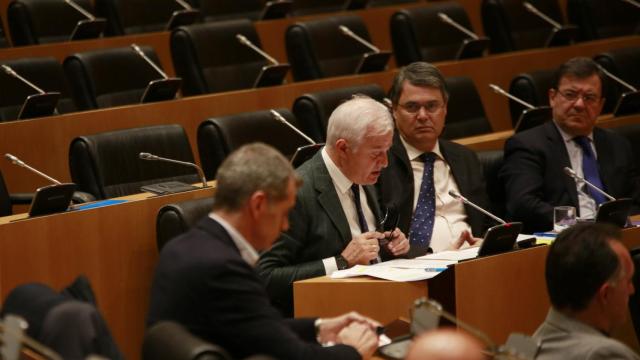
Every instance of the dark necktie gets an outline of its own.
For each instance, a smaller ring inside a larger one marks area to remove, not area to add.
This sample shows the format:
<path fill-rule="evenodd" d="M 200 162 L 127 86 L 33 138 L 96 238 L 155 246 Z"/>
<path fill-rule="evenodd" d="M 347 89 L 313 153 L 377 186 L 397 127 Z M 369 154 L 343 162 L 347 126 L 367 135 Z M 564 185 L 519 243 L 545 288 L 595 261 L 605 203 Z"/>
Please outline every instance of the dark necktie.
<path fill-rule="evenodd" d="M 413 245 L 428 246 L 430 243 L 434 225 L 435 217 L 435 190 L 433 173 L 434 169 L 435 153 L 425 153 L 420 156 L 424 163 L 424 168 L 420 190 L 415 210 L 410 229 L 410 243 Z"/>
<path fill-rule="evenodd" d="M 583 153 L 582 160 L 582 166 L 584 177 L 585 179 L 603 191 L 604 187 L 599 175 L 598 164 L 591 147 L 590 140 L 584 136 L 578 136 L 573 139 L 581 148 Z M 597 206 L 606 201 L 605 196 L 586 185 L 585 186 L 589 194 L 595 201 Z"/>
<path fill-rule="evenodd" d="M 361 203 L 360 196 L 359 185 L 354 183 L 351 187 L 358 217 L 358 222 L 362 233 L 369 232 L 368 227 Z"/>

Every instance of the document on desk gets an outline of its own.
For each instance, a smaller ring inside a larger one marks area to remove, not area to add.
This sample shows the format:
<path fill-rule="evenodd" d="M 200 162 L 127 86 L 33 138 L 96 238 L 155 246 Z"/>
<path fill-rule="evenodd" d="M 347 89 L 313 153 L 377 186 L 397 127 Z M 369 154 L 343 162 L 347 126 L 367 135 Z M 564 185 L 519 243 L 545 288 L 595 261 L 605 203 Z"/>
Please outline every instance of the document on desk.
<path fill-rule="evenodd" d="M 447 269 L 447 266 L 456 263 L 456 261 L 423 260 L 407 259 L 398 259 L 369 266 L 361 265 L 357 265 L 349 269 L 334 272 L 331 277 L 337 279 L 361 276 L 369 276 L 392 281 L 404 282 L 417 281 L 433 278 L 441 272 Z"/>
<path fill-rule="evenodd" d="M 438 260 L 459 261 L 471 259 L 477 257 L 480 248 L 476 246 L 477 247 L 470 247 L 465 249 L 459 250 L 444 251 L 426 255 L 421 257 L 415 258 L 421 260 Z"/>

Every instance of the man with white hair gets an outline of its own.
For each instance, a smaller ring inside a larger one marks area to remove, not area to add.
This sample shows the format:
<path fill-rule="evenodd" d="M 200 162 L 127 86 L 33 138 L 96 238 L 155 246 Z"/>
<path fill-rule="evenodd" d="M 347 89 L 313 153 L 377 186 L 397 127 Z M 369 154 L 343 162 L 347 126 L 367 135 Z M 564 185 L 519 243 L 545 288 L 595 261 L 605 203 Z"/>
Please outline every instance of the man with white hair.
<path fill-rule="evenodd" d="M 406 254 L 409 249 L 409 242 L 399 229 L 384 233 L 379 231 L 379 220 L 385 215 L 380 212 L 375 190 L 372 186 L 377 180 L 383 168 L 387 166 L 387 152 L 392 143 L 393 123 L 388 108 L 369 97 L 357 96 L 342 104 L 333 112 L 328 122 L 327 141 L 323 149 L 297 170 L 304 183 L 298 192 L 296 204 L 289 217 L 290 227 L 276 242 L 273 247 L 262 255 L 258 264 L 260 273 L 266 281 L 267 289 L 273 304 L 286 315 L 292 315 L 292 285 L 294 281 L 325 275 L 360 264 L 365 264 Z M 389 242 L 379 240 L 389 238 Z"/>

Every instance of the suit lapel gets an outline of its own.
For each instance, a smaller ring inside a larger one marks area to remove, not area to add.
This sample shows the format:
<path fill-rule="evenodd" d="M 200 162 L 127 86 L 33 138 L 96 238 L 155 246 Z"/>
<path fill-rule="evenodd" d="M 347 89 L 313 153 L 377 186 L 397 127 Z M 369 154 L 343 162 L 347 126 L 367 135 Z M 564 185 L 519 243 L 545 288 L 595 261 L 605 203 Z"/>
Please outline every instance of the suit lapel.
<path fill-rule="evenodd" d="M 367 204 L 371 210 L 374 216 L 375 224 L 374 224 L 377 229 L 379 225 L 379 222 L 382 216 L 375 188 L 371 185 L 364 185 L 363 187 L 367 200 Z M 374 229 L 368 229 L 371 231 L 376 230 Z"/>
<path fill-rule="evenodd" d="M 575 180 L 564 174 L 564 167 L 571 167 L 569 156 L 563 138 L 556 127 L 555 122 L 551 121 L 543 124 L 547 140 L 547 146 L 553 151 L 549 152 L 554 156 L 557 156 L 557 163 L 559 167 L 559 173 L 565 186 L 566 191 L 569 193 L 572 203 L 579 207 L 577 190 Z M 550 160 L 555 162 L 554 158 Z"/>
<path fill-rule="evenodd" d="M 394 136 L 393 143 L 391 149 L 391 154 L 396 158 L 395 161 L 401 165 L 399 167 L 403 174 L 398 174 L 398 176 L 401 176 L 409 182 L 409 186 L 407 186 L 408 191 L 410 192 L 409 196 L 410 200 L 414 198 L 414 185 L 413 170 L 406 150 L 400 138 L 399 131 L 396 129 L 394 132 Z M 414 211 L 411 209 L 410 214 Z M 412 203 L 410 206 L 412 207 Z"/>
<path fill-rule="evenodd" d="M 469 192 L 467 179 L 471 176 L 474 176 L 474 174 L 467 174 L 465 170 L 465 161 L 460 158 L 460 154 L 454 151 L 449 151 L 449 144 L 445 141 L 439 140 L 440 150 L 445 161 L 450 168 L 453 177 L 455 182 L 456 183 L 461 194 L 468 194 Z M 475 176 L 479 176 L 479 174 L 475 174 Z"/>

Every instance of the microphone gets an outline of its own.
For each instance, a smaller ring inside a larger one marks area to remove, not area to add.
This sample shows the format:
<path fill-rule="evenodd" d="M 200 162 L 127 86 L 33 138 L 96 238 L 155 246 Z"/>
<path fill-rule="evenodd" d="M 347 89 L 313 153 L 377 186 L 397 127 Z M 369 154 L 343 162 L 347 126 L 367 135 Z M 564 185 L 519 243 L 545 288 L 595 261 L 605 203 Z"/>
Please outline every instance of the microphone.
<path fill-rule="evenodd" d="M 194 163 L 176 160 L 162 157 L 145 152 L 139 152 L 139 158 L 143 160 L 156 161 L 162 161 L 191 167 L 196 169 L 199 176 L 200 176 L 203 189 L 208 187 L 204 174 L 202 170 L 198 165 Z"/>
<path fill-rule="evenodd" d="M 452 190 L 451 190 L 447 193 L 455 199 L 462 201 L 463 203 L 471 206 L 482 213 L 490 217 L 496 221 L 502 224 L 507 224 L 507 222 L 477 205 L 470 201 L 466 198 L 460 194 Z"/>
<path fill-rule="evenodd" d="M 10 66 L 2 64 L 1 66 L 5 73 L 19 80 L 30 87 L 35 90 L 40 94 L 45 94 L 46 92 L 15 72 Z"/>
<path fill-rule="evenodd" d="M 442 12 L 438 12 L 437 17 L 443 22 L 449 25 L 450 25 L 463 33 L 475 40 L 478 40 L 479 38 L 476 34 L 471 31 L 452 19 L 444 13 Z"/>
<path fill-rule="evenodd" d="M 272 57 L 268 54 L 255 45 L 243 35 L 241 34 L 236 34 L 236 39 L 243 45 L 251 49 L 257 53 L 272 64 L 274 65 L 278 65 L 279 63 L 276 59 Z"/>
<path fill-rule="evenodd" d="M 186 10 L 194 10 L 192 6 L 190 4 L 183 0 L 175 0 L 175 2 L 179 4 L 181 6 Z"/>
<path fill-rule="evenodd" d="M 508 93 L 498 86 L 494 84 L 489 84 L 489 86 L 494 92 L 507 97 L 510 99 L 515 101 L 528 108 L 529 109 L 533 109 L 536 107 L 529 103 L 528 103 L 521 99 Z"/>
<path fill-rule="evenodd" d="M 61 182 L 53 178 L 34 168 L 25 163 L 21 160 L 15 156 L 9 153 L 5 153 L 5 158 L 11 162 L 13 164 L 24 168 L 42 177 L 55 184 L 59 185 L 63 184 Z"/>
<path fill-rule="evenodd" d="M 129 46 L 144 60 L 151 66 L 155 69 L 155 71 L 159 73 L 164 79 L 169 79 L 165 72 L 164 72 L 150 59 L 144 53 L 138 45 L 134 43 Z"/>
<path fill-rule="evenodd" d="M 563 27 L 562 24 L 559 23 L 552 19 L 548 16 L 539 10 L 537 8 L 527 1 L 524 1 L 523 4 L 526 10 L 540 18 L 551 25 L 554 29 L 559 30 Z"/>
<path fill-rule="evenodd" d="M 636 8 L 640 9 L 640 3 L 634 0 L 621 0 L 624 2 L 636 7 Z"/>
<path fill-rule="evenodd" d="M 340 30 L 342 34 L 355 40 L 365 46 L 371 50 L 375 53 L 380 53 L 380 49 L 375 46 L 361 37 L 354 33 L 347 27 L 343 25 L 339 25 L 339 30 Z"/>
<path fill-rule="evenodd" d="M 316 145 L 316 142 L 305 134 L 290 123 L 279 113 L 276 110 L 272 109 L 270 111 L 274 119 L 284 124 L 289 127 L 293 130 L 299 135 L 312 145 Z"/>
<path fill-rule="evenodd" d="M 608 199 L 612 201 L 616 200 L 616 199 L 593 184 L 577 174 L 574 170 L 569 167 L 564 167 L 563 171 L 564 169 L 565 174 L 571 177 L 577 181 L 582 182 L 586 184 L 591 188 L 608 198 Z"/>
<path fill-rule="evenodd" d="M 63 1 L 72 7 L 88 19 L 92 21 L 96 21 L 96 17 L 94 16 L 72 0 L 65 0 Z"/>
<path fill-rule="evenodd" d="M 596 63 L 597 67 L 608 77 L 627 88 L 632 91 L 634 92 L 638 91 L 636 88 L 613 74 L 607 70 L 602 66 L 600 64 Z"/>

